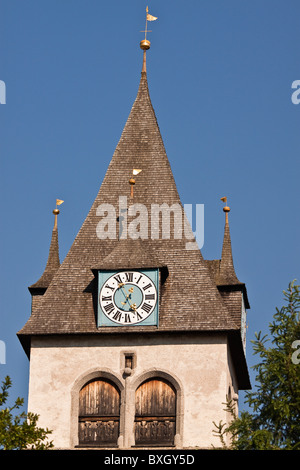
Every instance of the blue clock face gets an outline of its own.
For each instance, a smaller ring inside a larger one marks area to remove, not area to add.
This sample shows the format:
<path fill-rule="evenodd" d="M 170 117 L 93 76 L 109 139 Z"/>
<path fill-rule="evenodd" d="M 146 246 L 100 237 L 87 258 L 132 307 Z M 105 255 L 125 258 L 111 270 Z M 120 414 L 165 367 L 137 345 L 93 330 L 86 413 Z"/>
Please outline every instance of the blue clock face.
<path fill-rule="evenodd" d="M 101 322 L 105 324 L 132 325 L 144 322 L 148 319 L 157 307 L 158 294 L 157 292 L 156 283 L 153 279 L 153 275 L 149 277 L 145 272 L 137 271 L 121 271 L 102 278 L 103 282 L 99 292 L 99 304 L 102 314 L 109 322 Z"/>

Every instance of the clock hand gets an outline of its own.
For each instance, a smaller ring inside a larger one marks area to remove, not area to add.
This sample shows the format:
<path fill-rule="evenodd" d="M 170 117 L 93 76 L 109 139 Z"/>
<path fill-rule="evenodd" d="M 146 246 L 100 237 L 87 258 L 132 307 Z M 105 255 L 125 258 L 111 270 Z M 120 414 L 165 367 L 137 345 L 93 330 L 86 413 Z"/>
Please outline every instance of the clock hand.
<path fill-rule="evenodd" d="M 122 289 L 125 293 L 127 298 L 128 297 L 131 295 L 129 293 L 128 295 L 124 287 L 124 283 L 120 283 L 118 286 L 118 288 L 122 288 Z M 131 293 L 133 293 L 134 289 L 132 286 L 131 288 L 129 288 L 128 292 Z"/>
<path fill-rule="evenodd" d="M 130 297 L 129 296 L 124 288 L 124 283 L 120 283 L 118 286 L 118 288 L 121 288 L 122 290 L 122 292 L 125 297 L 126 298 Z"/>
<path fill-rule="evenodd" d="M 124 283 L 120 283 L 117 287 L 122 289 L 122 292 L 126 299 L 126 301 L 124 302 L 121 301 L 122 306 L 123 305 L 126 305 L 127 301 L 128 303 L 128 298 L 132 297 L 131 296 L 131 293 L 133 293 L 134 289 L 132 286 L 129 290 L 129 294 L 128 295 L 124 287 Z"/>

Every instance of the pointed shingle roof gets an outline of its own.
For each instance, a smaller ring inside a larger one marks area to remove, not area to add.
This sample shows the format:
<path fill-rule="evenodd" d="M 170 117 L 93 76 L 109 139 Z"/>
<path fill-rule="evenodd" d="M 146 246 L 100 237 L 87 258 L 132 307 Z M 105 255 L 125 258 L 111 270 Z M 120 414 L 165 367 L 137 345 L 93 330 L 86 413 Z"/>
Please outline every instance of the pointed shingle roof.
<path fill-rule="evenodd" d="M 236 274 L 233 261 L 232 249 L 228 214 L 231 209 L 226 205 L 223 209 L 225 213 L 225 224 L 221 259 L 215 260 L 205 260 L 212 278 L 216 284 L 220 292 L 237 291 L 242 291 L 245 305 L 248 310 L 250 307 L 246 287 L 244 283 L 240 282 Z M 240 317 L 240 307 L 237 307 L 239 319 Z"/>
<path fill-rule="evenodd" d="M 33 284 L 29 287 L 29 291 L 33 294 L 36 292 L 46 291 L 52 280 L 56 272 L 60 266 L 59 251 L 58 235 L 57 220 L 57 216 L 58 210 L 52 211 L 55 215 L 54 227 L 53 227 L 51 240 L 47 262 L 43 273 L 37 282 Z"/>
<path fill-rule="evenodd" d="M 134 331 L 178 331 L 182 330 L 211 331 L 239 330 L 225 305 L 199 249 L 195 250 L 186 250 L 186 238 L 176 238 L 172 232 L 169 238 L 151 238 L 151 228 L 149 223 L 147 240 L 136 240 L 100 239 L 97 233 L 97 228 L 100 220 L 98 207 L 106 203 L 115 208 L 117 217 L 120 197 L 127 197 L 128 205 L 134 203 L 141 204 L 146 208 L 149 217 L 154 204 L 182 207 L 149 94 L 146 71 L 143 67 L 137 96 L 97 196 L 85 220 L 64 261 L 54 276 L 39 305 L 20 332 L 19 336 L 42 334 L 100 333 L 112 331 L 118 333 L 128 331 L 127 327 L 97 327 L 96 316 L 97 282 L 93 271 L 107 265 L 118 259 L 117 268 L 133 263 L 136 268 L 145 266 L 149 260 L 152 265 L 155 258 L 160 266 L 166 266 L 168 274 L 161 289 L 158 327 L 136 326 Z M 134 188 L 134 201 L 130 200 L 130 187 L 128 182 L 134 168 L 142 169 Z M 138 252 L 143 252 L 143 256 L 133 259 L 132 251 L 136 245 Z"/>
<path fill-rule="evenodd" d="M 220 261 L 219 272 L 216 280 L 217 284 L 222 285 L 226 285 L 241 284 L 236 275 L 233 260 L 231 242 L 229 223 L 228 217 L 229 207 L 225 205 L 224 209 L 225 215 L 225 223 L 223 243 L 221 260 Z"/>

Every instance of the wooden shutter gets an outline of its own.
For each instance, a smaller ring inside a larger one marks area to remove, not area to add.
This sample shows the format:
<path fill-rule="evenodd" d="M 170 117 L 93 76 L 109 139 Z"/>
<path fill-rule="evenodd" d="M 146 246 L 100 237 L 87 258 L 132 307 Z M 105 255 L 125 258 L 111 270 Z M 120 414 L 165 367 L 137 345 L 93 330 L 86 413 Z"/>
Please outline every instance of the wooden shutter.
<path fill-rule="evenodd" d="M 86 384 L 81 390 L 79 396 L 79 444 L 89 446 L 116 446 L 119 433 L 120 403 L 120 393 L 116 386 L 111 382 L 105 379 L 96 379 Z"/>
<path fill-rule="evenodd" d="M 151 445 L 160 446 L 173 445 L 176 427 L 176 393 L 171 384 L 164 380 L 157 378 L 146 381 L 137 389 L 135 399 L 135 444 L 143 446 Z"/>

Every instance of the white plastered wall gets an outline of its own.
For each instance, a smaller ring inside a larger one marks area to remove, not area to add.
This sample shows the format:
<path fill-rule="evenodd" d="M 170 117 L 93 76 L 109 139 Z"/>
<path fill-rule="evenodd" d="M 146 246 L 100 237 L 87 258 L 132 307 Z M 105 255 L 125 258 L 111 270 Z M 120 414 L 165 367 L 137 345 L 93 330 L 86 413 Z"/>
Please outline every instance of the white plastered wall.
<path fill-rule="evenodd" d="M 32 338 L 31 350 L 28 410 L 40 415 L 38 423 L 40 427 L 47 427 L 53 431 L 51 437 L 56 448 L 73 449 L 78 443 L 78 394 L 81 387 L 91 378 L 99 376 L 114 379 L 121 392 L 120 447 L 130 447 L 134 442 L 134 392 L 141 382 L 149 377 L 160 376 L 171 381 L 177 390 L 177 410 L 176 445 L 181 448 L 192 447 L 211 448 L 212 444 L 218 446 L 220 442 L 213 434 L 213 422 L 226 421 L 226 414 L 223 410 L 229 383 L 235 380 L 232 376 L 232 367 L 227 347 L 227 339 L 225 335 L 203 335 L 190 334 L 182 335 L 137 335 L 73 336 Z M 130 375 L 124 375 L 124 353 L 134 353 L 134 367 Z"/>

